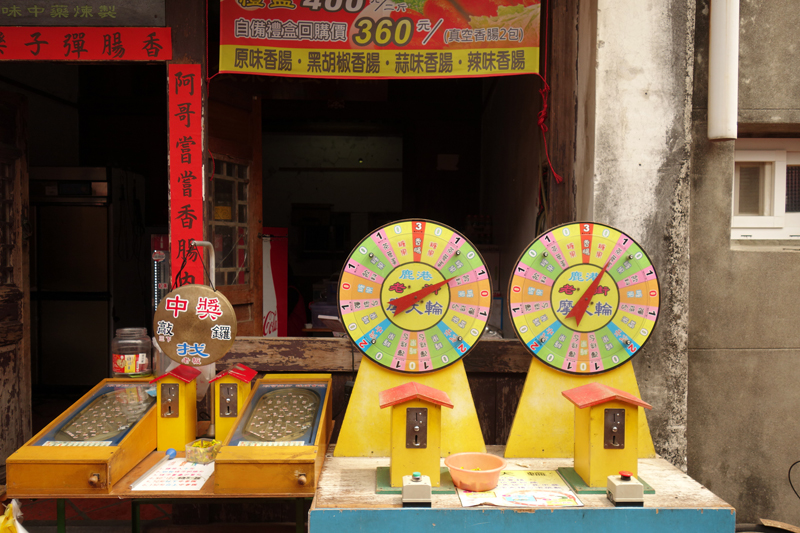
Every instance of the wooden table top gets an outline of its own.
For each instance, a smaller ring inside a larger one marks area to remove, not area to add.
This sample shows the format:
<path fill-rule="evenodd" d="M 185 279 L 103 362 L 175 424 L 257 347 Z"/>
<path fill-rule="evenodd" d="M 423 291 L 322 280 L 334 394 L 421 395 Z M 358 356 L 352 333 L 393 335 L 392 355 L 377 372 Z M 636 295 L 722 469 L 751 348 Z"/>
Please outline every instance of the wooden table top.
<path fill-rule="evenodd" d="M 376 494 L 376 467 L 389 465 L 389 457 L 361 458 L 333 457 L 333 444 L 329 449 L 321 475 L 312 509 L 373 509 L 402 507 L 401 494 Z M 732 509 L 734 508 L 664 459 L 639 459 L 639 474 L 657 493 L 645 496 L 645 506 L 651 508 L 673 509 L 682 508 L 701 508 Z M 573 458 L 554 459 L 508 458 L 508 470 L 555 470 L 560 467 L 573 467 Z M 462 508 L 457 494 L 432 494 L 432 508 Z M 587 508 L 615 508 L 604 494 L 580 494 L 579 498 Z M 504 453 L 505 446 L 487 446 L 487 452 L 500 456 Z"/>
<path fill-rule="evenodd" d="M 245 498 L 288 498 L 309 497 L 309 495 L 300 495 L 293 493 L 266 494 L 262 493 L 233 494 L 214 494 L 214 474 L 209 478 L 200 490 L 184 491 L 135 491 L 130 489 L 130 485 L 157 463 L 164 456 L 164 452 L 153 451 L 119 481 L 112 488 L 109 494 L 77 494 L 68 492 L 43 495 L 39 494 L 13 494 L 13 498 L 80 499 L 89 498 L 93 499 L 102 498 L 133 499 L 234 499 Z M 185 457 L 185 452 L 178 452 L 177 457 Z"/>
<path fill-rule="evenodd" d="M 375 474 L 378 466 L 389 466 L 389 457 L 357 458 L 333 457 L 334 445 L 330 445 L 327 453 L 314 501 L 314 508 L 330 508 L 357 509 L 402 507 L 401 496 L 397 494 L 375 494 Z M 655 489 L 656 494 L 645 496 L 645 507 L 666 509 L 693 508 L 733 509 L 730 505 L 665 460 L 657 459 L 639 459 L 639 476 Z M 287 498 L 308 497 L 291 493 L 267 494 L 257 493 L 232 495 L 224 494 L 214 494 L 214 475 L 210 477 L 199 491 L 132 491 L 129 486 L 164 456 L 163 452 L 153 451 L 114 486 L 109 494 L 47 494 L 48 499 L 108 498 L 129 499 L 207 499 Z M 560 467 L 572 467 L 574 462 L 571 458 L 550 459 L 524 458 L 508 459 L 508 470 L 554 470 Z M 613 504 L 602 494 L 581 494 L 580 498 L 586 508 L 614 508 Z M 432 504 L 433 508 L 462 508 L 457 494 L 434 494 Z M 502 456 L 505 448 L 501 446 L 487 446 L 487 452 Z M 13 494 L 14 498 L 43 498 L 41 494 Z M 184 457 L 185 453 L 179 452 L 178 457 Z"/>

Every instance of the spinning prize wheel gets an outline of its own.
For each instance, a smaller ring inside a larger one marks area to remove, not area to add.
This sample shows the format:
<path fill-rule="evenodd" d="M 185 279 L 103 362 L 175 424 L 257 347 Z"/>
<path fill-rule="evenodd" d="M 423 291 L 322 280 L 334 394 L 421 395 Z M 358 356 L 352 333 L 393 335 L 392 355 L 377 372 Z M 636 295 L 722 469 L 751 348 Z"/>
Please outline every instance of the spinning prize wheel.
<path fill-rule="evenodd" d="M 492 289 L 488 271 L 480 254 L 468 239 L 448 226 L 430 220 L 414 219 L 394 222 L 380 227 L 361 241 L 347 259 L 340 277 L 338 293 L 340 317 L 350 337 L 364 354 L 379 365 L 398 372 L 417 373 L 433 372 L 452 364 L 466 355 L 482 335 L 489 316 L 492 294 Z"/>
<path fill-rule="evenodd" d="M 509 310 L 517 336 L 534 356 L 551 367 L 567 373 L 590 374 L 605 372 L 622 365 L 638 352 L 650 337 L 657 320 L 660 301 L 660 290 L 656 271 L 646 253 L 631 237 L 612 227 L 594 223 L 571 223 L 554 228 L 537 238 L 519 257 L 509 285 Z"/>

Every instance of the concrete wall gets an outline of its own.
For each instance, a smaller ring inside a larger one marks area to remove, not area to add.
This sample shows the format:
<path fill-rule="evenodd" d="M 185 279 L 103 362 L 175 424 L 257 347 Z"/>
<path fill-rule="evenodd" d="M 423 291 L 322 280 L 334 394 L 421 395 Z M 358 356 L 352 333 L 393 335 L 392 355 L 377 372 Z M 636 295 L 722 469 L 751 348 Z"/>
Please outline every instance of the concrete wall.
<path fill-rule="evenodd" d="M 709 0 L 697 1 L 696 61 L 693 104 L 692 184 L 691 197 L 691 266 L 689 312 L 689 377 L 688 460 L 689 474 L 737 508 L 737 522 L 755 522 L 762 517 L 800 525 L 800 504 L 786 480 L 789 467 L 800 458 L 800 428 L 796 422 L 796 407 L 800 401 L 798 316 L 800 312 L 800 287 L 798 281 L 798 247 L 773 246 L 753 251 L 732 249 L 730 238 L 731 195 L 734 164 L 734 142 L 710 143 L 707 137 L 708 20 Z M 794 79 L 800 63 L 796 33 L 800 18 L 796 3 L 790 0 L 740 1 L 739 135 L 796 136 L 800 119 L 800 88 Z M 796 486 L 800 484 L 800 471 L 792 477 Z"/>
<path fill-rule="evenodd" d="M 800 122 L 800 85 L 795 77 L 787 76 L 799 66 L 800 41 L 797 35 L 797 29 L 800 24 L 800 13 L 797 2 L 793 0 L 740 0 L 739 118 L 740 133 L 750 131 L 754 124 L 775 124 L 777 132 L 795 131 Z"/>
<path fill-rule="evenodd" d="M 662 297 L 658 329 L 634 363 L 643 398 L 656 408 L 647 415 L 658 453 L 682 468 L 686 466 L 686 409 L 688 338 L 690 102 L 693 62 L 694 4 L 686 1 L 590 0 L 559 3 L 550 58 L 553 108 L 550 119 L 550 150 L 556 170 L 565 176 L 564 184 L 549 183 L 556 216 L 550 216 L 549 225 L 570 220 L 593 220 L 623 229 L 643 245 L 660 273 Z M 539 132 L 534 119 L 541 104 L 539 98 L 524 95 L 536 94 L 540 82 L 533 78 L 491 80 L 484 115 L 484 139 L 491 132 L 494 142 L 483 144 L 484 191 L 482 208 L 494 213 L 495 238 L 501 249 L 501 287 L 507 286 L 509 274 L 519 252 L 533 240 L 539 168 L 544 165 Z M 514 335 L 507 326 L 506 336 Z"/>
<path fill-rule="evenodd" d="M 677 466 L 686 467 L 686 396 L 687 378 L 689 235 L 689 175 L 690 101 L 693 64 L 694 3 L 685 0 L 597 0 L 596 23 L 596 71 L 580 73 L 579 87 L 588 84 L 594 74 L 594 130 L 594 157 L 578 166 L 585 175 L 576 177 L 580 188 L 582 181 L 592 180 L 591 200 L 581 200 L 577 220 L 590 219 L 616 227 L 631 235 L 645 248 L 660 276 L 661 302 L 658 324 L 653 336 L 633 362 L 643 399 L 655 407 L 647 415 L 657 452 Z"/>

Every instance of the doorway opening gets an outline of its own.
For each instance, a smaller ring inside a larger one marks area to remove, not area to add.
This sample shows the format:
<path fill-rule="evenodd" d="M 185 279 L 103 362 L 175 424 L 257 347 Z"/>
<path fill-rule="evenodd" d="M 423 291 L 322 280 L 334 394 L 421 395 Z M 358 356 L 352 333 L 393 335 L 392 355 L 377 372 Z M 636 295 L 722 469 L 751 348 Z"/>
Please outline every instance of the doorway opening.
<path fill-rule="evenodd" d="M 33 388 L 34 430 L 41 425 L 36 420 L 47 422 L 97 382 L 110 375 L 109 344 L 117 327 L 149 327 L 152 317 L 150 306 L 150 235 L 167 233 L 167 149 L 165 65 L 128 63 L 115 65 L 19 62 L 4 64 L 0 90 L 24 95 L 27 100 L 27 134 L 30 205 L 31 377 Z M 46 397 L 59 397 L 59 402 L 39 402 Z M 46 412 L 36 411 L 39 404 L 46 405 Z"/>

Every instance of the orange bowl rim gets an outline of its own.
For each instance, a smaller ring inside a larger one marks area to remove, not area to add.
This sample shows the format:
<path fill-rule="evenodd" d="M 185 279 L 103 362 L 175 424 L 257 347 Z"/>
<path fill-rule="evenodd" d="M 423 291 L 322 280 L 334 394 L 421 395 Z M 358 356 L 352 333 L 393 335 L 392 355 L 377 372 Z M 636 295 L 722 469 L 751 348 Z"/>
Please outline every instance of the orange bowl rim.
<path fill-rule="evenodd" d="M 486 453 L 478 452 L 462 452 L 460 453 L 452 454 L 444 459 L 444 463 L 449 468 L 454 468 L 460 471 L 468 471 L 461 467 L 451 464 L 450 460 L 453 458 L 468 456 L 487 456 L 498 459 L 502 462 L 500 466 L 493 469 L 479 471 L 482 473 L 493 473 L 501 471 L 507 467 L 507 461 L 505 458 Z"/>

